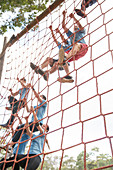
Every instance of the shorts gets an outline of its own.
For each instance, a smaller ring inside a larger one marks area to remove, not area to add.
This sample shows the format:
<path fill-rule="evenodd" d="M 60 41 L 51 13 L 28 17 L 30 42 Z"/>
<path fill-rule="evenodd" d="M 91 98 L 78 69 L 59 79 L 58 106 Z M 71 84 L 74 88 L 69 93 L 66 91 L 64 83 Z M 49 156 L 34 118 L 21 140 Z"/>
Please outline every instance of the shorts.
<path fill-rule="evenodd" d="M 61 46 L 63 47 L 63 48 L 65 52 L 72 49 L 72 45 L 67 39 L 67 44 L 65 44 L 65 46 L 60 45 L 62 44 L 59 42 L 58 43 L 58 47 L 60 50 Z"/>
<path fill-rule="evenodd" d="M 84 37 L 85 35 L 85 31 L 86 33 L 85 29 L 81 30 L 78 28 L 77 28 L 73 34 L 69 29 L 68 32 L 66 34 L 68 37 L 71 43 L 70 44 L 70 49 L 68 49 L 71 50 L 73 46 L 73 40 L 74 38 L 74 43 L 78 42 L 79 43 L 85 43 Z M 75 34 L 75 35 L 74 36 L 74 34 Z M 65 52 L 66 52 L 66 51 L 65 50 Z M 67 50 L 67 51 L 68 51 L 68 50 Z"/>
<path fill-rule="evenodd" d="M 59 59 L 53 59 L 53 64 L 49 66 L 52 67 L 53 67 L 54 63 L 59 61 L 57 60 Z M 57 68 L 61 71 L 65 69 L 61 66 L 60 66 Z M 71 63 L 67 62 L 68 66 L 70 66 L 70 64 Z M 66 57 L 64 57 L 64 62 L 66 59 Z M 65 63 L 65 61 L 63 64 L 64 67 Z M 69 51 L 70 51 L 70 50 L 69 49 Z M 67 53 L 67 52 L 66 51 L 66 53 Z"/>
<path fill-rule="evenodd" d="M 81 58 L 87 53 L 88 49 L 88 45 L 86 44 L 81 43 L 82 47 L 81 49 L 75 56 L 68 60 L 68 62 L 74 61 L 80 59 Z M 69 51 L 68 52 L 69 54 Z"/>

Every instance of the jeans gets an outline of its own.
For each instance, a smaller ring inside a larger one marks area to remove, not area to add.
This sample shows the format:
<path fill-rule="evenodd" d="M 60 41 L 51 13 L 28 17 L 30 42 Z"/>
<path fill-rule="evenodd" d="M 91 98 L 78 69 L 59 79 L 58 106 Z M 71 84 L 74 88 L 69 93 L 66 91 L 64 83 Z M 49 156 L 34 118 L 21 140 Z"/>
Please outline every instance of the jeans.
<path fill-rule="evenodd" d="M 22 133 L 22 131 L 23 133 L 26 133 L 26 130 L 23 130 L 23 127 L 25 126 L 25 124 L 22 124 L 21 125 L 17 127 L 17 131 L 14 133 L 12 140 L 13 142 L 17 142 L 19 139 Z M 29 124 L 30 126 L 29 127 L 31 131 L 35 132 L 35 131 L 38 131 L 37 127 L 36 126 L 35 124 L 33 124 L 33 122 L 29 122 Z M 42 124 L 40 124 L 41 126 Z M 33 130 L 32 130 L 33 129 Z M 23 131 L 24 131 L 24 132 Z"/>
<path fill-rule="evenodd" d="M 13 167 L 14 170 L 19 170 L 19 166 L 20 167 L 18 163 L 15 163 L 15 166 L 14 164 L 14 161 L 11 160 L 13 160 L 15 159 L 15 156 L 11 157 L 5 160 L 7 161 L 11 161 L 11 162 L 8 162 L 4 163 L 5 162 L 0 163 L 0 170 L 1 170 L 5 169 L 3 170 L 7 169 L 7 168 L 12 166 Z M 4 161 L 4 159 L 3 157 L 0 161 L 0 162 L 3 161 Z M 14 165 L 14 168 L 13 166 Z"/>
<path fill-rule="evenodd" d="M 24 160 L 17 162 L 19 163 L 14 163 L 13 159 L 14 161 L 15 158 L 15 154 L 14 156 L 7 159 L 6 158 L 5 164 L 4 162 L 0 163 L 0 168 L 1 170 L 5 169 L 3 170 L 7 169 L 7 168 L 12 166 L 13 168 L 13 170 L 19 170 L 20 165 L 23 169 L 24 168 L 26 167 L 27 158 L 23 159 Z M 36 156 L 38 157 L 34 157 L 30 159 L 29 159 L 26 170 L 35 170 L 39 167 L 41 160 L 40 156 Z M 27 156 L 28 155 L 18 155 L 17 158 L 17 160 L 19 160 Z M 0 162 L 3 161 L 4 161 L 4 159 L 3 157 L 0 161 Z M 30 154 L 29 157 L 33 156 L 33 154 Z M 10 162 L 6 162 L 7 161 L 12 161 Z M 14 168 L 13 166 L 14 164 Z"/>
<path fill-rule="evenodd" d="M 28 160 L 28 163 L 27 160 L 27 158 L 26 158 L 19 162 L 17 163 L 23 168 L 25 168 L 26 166 L 26 170 L 36 170 L 39 166 L 41 162 L 41 160 L 40 156 L 35 156 L 37 157 L 34 157 Z M 17 159 L 19 160 L 27 156 L 28 155 L 18 155 Z M 33 156 L 33 154 L 29 154 L 29 157 Z M 26 165 L 26 161 L 27 163 L 27 166 Z"/>
<path fill-rule="evenodd" d="M 9 95 L 8 100 L 10 104 L 12 108 L 13 107 L 10 119 L 7 121 L 7 126 L 9 124 L 10 126 L 13 122 L 15 117 L 14 114 L 17 113 L 18 110 L 25 107 L 25 103 L 21 100 L 22 101 L 19 101 L 12 96 L 10 96 Z"/>

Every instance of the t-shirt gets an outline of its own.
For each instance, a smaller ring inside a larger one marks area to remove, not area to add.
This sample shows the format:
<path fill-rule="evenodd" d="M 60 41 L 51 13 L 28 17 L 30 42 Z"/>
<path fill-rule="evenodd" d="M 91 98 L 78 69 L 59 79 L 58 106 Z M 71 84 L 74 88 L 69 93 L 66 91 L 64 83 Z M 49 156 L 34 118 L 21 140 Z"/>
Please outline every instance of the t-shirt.
<path fill-rule="evenodd" d="M 38 109 L 37 106 L 34 106 L 35 111 L 38 119 L 39 120 L 40 120 L 42 121 L 39 122 L 43 124 L 43 120 L 40 119 L 43 119 L 43 117 L 45 113 L 47 106 L 47 102 L 44 100 L 43 99 L 42 104 L 41 102 L 38 106 Z M 31 121 L 33 122 L 34 120 L 34 116 L 32 115 Z M 44 102 L 45 104 L 43 104 Z M 37 109 L 36 110 L 36 108 L 37 108 Z M 46 103 L 45 103 L 45 102 L 46 102 Z"/>
<path fill-rule="evenodd" d="M 24 141 L 30 138 L 26 133 L 24 133 L 21 138 L 20 142 L 22 142 L 24 143 L 17 144 L 19 143 L 16 143 L 13 149 L 13 154 L 17 154 L 15 153 L 18 152 L 18 154 L 25 154 L 25 148 L 28 142 L 29 141 L 24 142 L 22 141 Z M 18 150 L 18 151 L 17 152 L 17 150 Z"/>
<path fill-rule="evenodd" d="M 27 98 L 28 96 L 28 94 L 29 88 L 21 88 L 19 91 L 20 96 L 20 100 L 24 99 L 24 97 Z"/>
<path fill-rule="evenodd" d="M 86 43 L 83 37 L 85 36 L 85 30 L 83 29 L 83 30 L 81 30 L 78 27 L 77 30 L 75 30 L 75 35 L 74 35 L 74 33 L 73 33 L 70 30 L 68 30 L 68 33 L 66 33 L 69 38 L 71 42 L 71 44 L 73 44 L 73 38 L 76 38 L 74 39 L 74 42 L 83 43 L 83 44 L 86 44 Z M 74 37 L 75 36 L 75 37 Z"/>
<path fill-rule="evenodd" d="M 35 138 L 34 140 L 33 139 L 31 143 L 29 154 L 39 154 L 42 153 L 42 150 L 43 150 L 43 145 L 44 145 L 45 135 L 42 135 L 40 132 L 38 136 L 40 136 L 40 137 L 36 138 L 35 137 L 37 137 L 37 135 L 33 134 L 33 137 L 32 138 Z M 42 160 L 43 155 L 39 155 L 41 157 Z M 41 135 L 41 136 L 40 136 Z"/>
<path fill-rule="evenodd" d="M 83 44 L 86 44 L 85 40 L 84 39 L 83 37 L 85 36 L 85 30 L 84 29 L 83 30 L 79 30 L 79 27 L 78 30 L 74 32 L 76 33 L 75 39 L 74 42 L 77 42 L 78 41 L 78 43 L 83 43 Z M 83 39 L 81 39 L 82 37 Z M 80 39 L 81 39 L 81 40 Z"/>
<path fill-rule="evenodd" d="M 42 153 L 44 143 L 45 137 L 46 136 L 41 134 L 41 133 L 37 134 L 39 135 L 33 134 L 30 147 L 29 154 L 37 154 L 35 155 Z M 23 134 L 21 140 L 19 141 L 24 143 L 17 144 L 19 143 L 16 143 L 13 150 L 13 154 L 16 154 L 17 151 L 17 154 L 21 154 L 24 155 L 25 153 L 25 149 L 28 142 L 29 141 L 25 142 L 22 141 L 24 141 L 28 139 L 30 139 L 30 138 L 27 134 Z M 42 160 L 42 156 L 44 155 L 39 155 Z"/>

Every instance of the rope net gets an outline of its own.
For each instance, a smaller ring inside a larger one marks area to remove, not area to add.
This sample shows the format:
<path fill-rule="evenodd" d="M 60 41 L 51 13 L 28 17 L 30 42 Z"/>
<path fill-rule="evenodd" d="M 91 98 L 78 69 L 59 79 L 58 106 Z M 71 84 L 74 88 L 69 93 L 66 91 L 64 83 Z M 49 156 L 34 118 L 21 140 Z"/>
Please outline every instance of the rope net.
<path fill-rule="evenodd" d="M 113 21 L 112 17 L 113 11 L 113 3 L 109 0 L 100 0 L 85 10 L 87 15 L 84 19 L 75 13 L 75 9 L 80 9 L 82 1 L 78 0 L 74 1 L 66 0 L 58 6 L 55 10 L 49 12 L 49 13 L 44 19 L 39 22 L 38 19 L 36 26 L 29 31 L 15 42 L 11 47 L 6 50 L 4 66 L 0 94 L 1 99 L 0 104 L 1 111 L 0 116 L 0 124 L 5 124 L 9 119 L 11 123 L 11 115 L 13 115 L 13 107 L 9 111 L 5 108 L 9 106 L 8 96 L 12 93 L 8 90 L 11 89 L 13 93 L 19 90 L 22 86 L 20 82 L 20 78 L 26 78 L 27 84 L 30 83 L 39 95 L 44 94 L 47 98 L 47 109 L 42 119 L 44 124 L 48 124 L 50 129 L 46 136 L 49 142 L 50 148 L 49 150 L 44 142 L 42 153 L 38 154 L 39 156 L 42 155 L 42 160 L 39 169 L 44 169 L 44 163 L 47 157 L 54 157 L 55 154 L 60 157 L 55 168 L 53 169 L 63 169 L 63 162 L 65 159 L 65 155 L 72 156 L 76 162 L 76 160 L 78 155 L 82 152 L 84 152 L 82 163 L 83 165 L 83 169 L 88 169 L 87 158 L 87 154 L 91 149 L 95 147 L 99 148 L 102 153 L 107 153 L 113 158 L 113 130 L 112 126 L 113 118 L 113 75 L 113 56 L 112 49 L 113 51 L 112 40 L 113 34 L 112 29 Z M 63 11 L 66 11 L 65 23 L 66 27 L 73 32 L 76 24 L 74 19 L 70 17 L 71 12 L 80 23 L 86 32 L 84 37 L 85 41 L 88 46 L 88 50 L 85 56 L 69 63 L 69 74 L 75 80 L 71 83 L 63 83 L 58 81 L 58 78 L 64 77 L 66 74 L 64 70 L 61 71 L 57 69 L 52 75 L 51 72 L 52 67 L 50 67 L 48 57 L 54 59 L 58 59 L 59 53 L 59 49 L 52 36 L 50 28 L 51 25 L 55 37 L 63 46 L 64 40 L 61 39 L 61 35 L 67 40 L 69 39 L 66 35 L 62 26 L 63 16 Z M 21 107 L 21 110 L 18 105 L 17 113 L 16 111 L 15 115 L 13 123 L 6 128 L 1 126 L 0 129 L 1 144 L 5 146 L 6 151 L 0 150 L 2 155 L 4 152 L 3 169 L 5 169 L 8 157 L 8 147 L 11 143 L 14 135 L 20 125 L 26 123 L 25 117 L 29 116 L 27 121 L 31 121 L 32 112 L 27 112 L 26 107 Z M 34 90 L 30 86 L 28 93 L 28 97 L 24 104 L 24 105 L 30 107 L 39 105 L 39 99 L 34 95 Z M 38 73 L 29 66 L 31 62 L 42 69 L 42 62 L 46 61 L 47 67 L 42 70 L 45 71 L 50 71 L 49 77 L 46 82 L 43 75 Z M 27 159 L 25 169 L 26 169 L 30 159 L 29 158 L 30 145 L 32 141 L 32 137 L 25 139 L 29 141 L 25 151 Z M 98 168 L 90 168 L 93 169 L 106 169 L 113 166 L 109 163 L 105 166 L 98 166 Z M 16 151 L 15 159 L 9 162 L 13 162 L 13 170 L 16 163 L 22 161 L 17 159 L 18 155 Z M 19 140 L 14 143 L 19 145 L 23 142 L 20 141 L 26 127 L 24 126 L 21 134 Z M 19 96 L 14 97 L 19 101 Z M 59 28 L 61 34 L 57 32 Z M 32 158 L 37 156 L 35 153 Z"/>

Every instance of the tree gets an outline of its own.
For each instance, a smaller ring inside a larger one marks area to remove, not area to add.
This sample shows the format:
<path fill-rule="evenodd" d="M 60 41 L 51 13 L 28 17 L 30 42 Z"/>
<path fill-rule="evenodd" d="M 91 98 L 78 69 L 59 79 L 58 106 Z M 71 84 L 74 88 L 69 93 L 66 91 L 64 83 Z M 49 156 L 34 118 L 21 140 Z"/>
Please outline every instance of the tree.
<path fill-rule="evenodd" d="M 107 166 L 108 165 L 113 164 L 113 161 L 110 155 L 106 154 L 103 154 L 99 153 L 99 148 L 96 147 L 90 150 L 92 151 L 88 153 L 86 153 L 86 162 L 87 170 L 98 168 L 103 166 Z M 84 152 L 82 151 L 77 157 L 76 165 L 77 169 L 78 170 L 84 170 Z M 111 168 L 108 168 L 108 170 L 111 170 Z"/>
<path fill-rule="evenodd" d="M 58 164 L 59 158 L 58 156 L 50 157 L 52 156 L 49 156 L 45 157 L 43 166 L 43 170 L 58 170 L 58 166 L 57 168 Z M 40 170 L 41 168 L 41 164 L 40 167 L 36 170 Z"/>
<path fill-rule="evenodd" d="M 76 167 L 77 165 L 77 170 L 84 170 L 84 151 L 83 151 L 77 156 Z M 89 160 L 91 153 L 87 153 L 86 156 L 86 160 Z"/>
<path fill-rule="evenodd" d="M 62 168 L 60 169 L 65 170 L 69 169 L 72 170 L 76 170 L 76 162 L 73 157 L 68 157 L 70 156 L 66 155 L 63 157 Z"/>
<path fill-rule="evenodd" d="M 6 32 L 10 29 L 16 30 L 15 29 L 16 27 L 20 27 L 22 29 L 28 24 L 38 15 L 37 13 L 46 9 L 48 3 L 51 3 L 56 0 L 3 0 L 1 1 L 0 2 L 0 17 L 1 23 L 0 30 L 0 34 L 4 34 Z"/>
<path fill-rule="evenodd" d="M 96 147 L 92 149 L 91 152 L 87 153 L 86 154 L 86 160 L 87 170 L 89 170 L 112 164 L 113 164 L 113 160 L 112 160 L 111 156 L 110 156 L 107 154 L 103 154 L 99 153 L 99 148 Z M 70 157 L 67 155 L 64 156 L 62 161 L 61 170 L 84 170 L 84 152 L 82 151 L 77 157 L 77 159 L 74 159 L 74 157 Z M 58 170 L 59 168 L 60 163 L 61 159 L 60 157 L 56 156 L 52 157 L 48 155 L 49 156 L 45 157 L 43 166 L 43 170 Z M 111 168 L 106 168 L 109 170 L 113 170 L 113 167 L 109 167 Z M 39 168 L 36 170 L 40 170 L 40 166 Z"/>
<path fill-rule="evenodd" d="M 86 165 L 87 170 L 89 170 L 112 164 L 113 164 L 113 161 L 111 156 L 107 154 L 103 154 L 99 153 L 99 148 L 96 147 L 92 149 L 91 152 L 87 153 L 86 154 Z M 62 161 L 61 170 L 84 170 L 84 152 L 82 151 L 77 157 L 77 159 L 73 158 L 75 157 L 70 157 L 67 155 L 64 156 Z M 52 156 L 49 155 L 45 156 L 44 160 L 43 167 L 42 169 L 45 170 L 59 170 L 60 163 L 61 161 L 61 157 L 56 156 Z M 0 155 L 1 159 L 5 153 L 6 152 L 1 152 L 1 157 Z M 107 170 L 113 170 L 113 167 L 109 167 L 111 168 L 107 168 Z M 38 169 L 37 167 L 37 170 L 40 170 L 41 168 L 41 164 Z M 7 169 L 10 170 L 11 170 L 12 167 L 11 167 L 9 168 Z"/>

